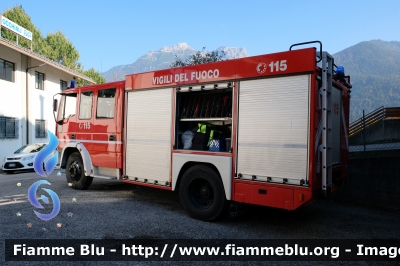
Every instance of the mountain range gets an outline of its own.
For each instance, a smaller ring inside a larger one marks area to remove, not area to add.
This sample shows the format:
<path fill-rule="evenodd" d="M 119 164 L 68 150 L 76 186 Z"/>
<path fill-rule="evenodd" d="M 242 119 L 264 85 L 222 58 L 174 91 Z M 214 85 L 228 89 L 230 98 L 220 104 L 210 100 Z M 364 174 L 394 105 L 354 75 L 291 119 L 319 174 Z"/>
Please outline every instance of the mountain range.
<path fill-rule="evenodd" d="M 350 75 L 353 86 L 351 96 L 350 121 L 353 121 L 361 117 L 364 109 L 366 114 L 381 106 L 388 107 L 393 107 L 400 106 L 400 42 L 392 41 L 373 40 L 371 41 L 365 41 L 345 49 L 333 55 L 335 64 L 344 66 L 346 75 Z M 140 57 L 132 64 L 116 66 L 101 74 L 109 81 L 112 81 L 124 79 L 125 75 L 162 69 L 169 68 L 174 61 L 176 56 L 184 60 L 197 52 L 186 43 L 180 43 L 171 47 L 166 46 L 156 51 L 151 51 Z M 224 52 L 223 59 L 227 59 L 240 58 L 249 56 L 245 48 L 235 48 L 222 46 L 214 51 Z"/>
<path fill-rule="evenodd" d="M 176 60 L 175 56 L 183 60 L 184 60 L 198 52 L 186 43 L 180 43 L 171 47 L 165 46 L 160 49 L 161 50 L 147 52 L 146 54 L 138 58 L 134 63 L 126 65 L 121 65 L 114 67 L 107 71 L 101 74 L 106 78 L 107 82 L 113 81 L 120 80 L 124 79 L 127 74 L 131 74 L 152 71 L 162 69 L 170 68 L 171 64 Z M 245 48 L 235 48 L 222 46 L 214 50 L 223 54 L 222 59 L 230 59 L 246 57 L 249 56 Z"/>

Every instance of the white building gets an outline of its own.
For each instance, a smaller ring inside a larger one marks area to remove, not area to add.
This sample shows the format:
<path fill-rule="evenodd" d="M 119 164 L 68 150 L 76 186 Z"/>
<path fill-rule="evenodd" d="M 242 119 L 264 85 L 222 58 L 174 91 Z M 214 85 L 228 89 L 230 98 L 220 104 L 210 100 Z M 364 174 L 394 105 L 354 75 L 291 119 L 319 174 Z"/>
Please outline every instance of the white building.
<path fill-rule="evenodd" d="M 6 40 L 0 37 L 0 166 L 3 161 L 4 157 L 10 155 L 24 144 L 41 143 L 48 143 L 47 130 L 55 133 L 56 124 L 53 115 L 53 96 L 69 86 L 70 80 L 75 77 L 94 83 L 92 80 L 85 76 L 33 52 L 29 49 L 24 48 Z"/>

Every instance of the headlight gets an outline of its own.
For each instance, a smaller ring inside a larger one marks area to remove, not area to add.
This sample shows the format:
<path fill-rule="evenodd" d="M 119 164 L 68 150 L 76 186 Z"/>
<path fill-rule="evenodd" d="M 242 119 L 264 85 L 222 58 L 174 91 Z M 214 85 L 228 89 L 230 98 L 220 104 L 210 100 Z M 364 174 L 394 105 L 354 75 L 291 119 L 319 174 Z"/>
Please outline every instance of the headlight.
<path fill-rule="evenodd" d="M 30 156 L 29 156 L 22 159 L 22 161 L 30 160 L 34 158 L 36 156 L 34 155 Z"/>

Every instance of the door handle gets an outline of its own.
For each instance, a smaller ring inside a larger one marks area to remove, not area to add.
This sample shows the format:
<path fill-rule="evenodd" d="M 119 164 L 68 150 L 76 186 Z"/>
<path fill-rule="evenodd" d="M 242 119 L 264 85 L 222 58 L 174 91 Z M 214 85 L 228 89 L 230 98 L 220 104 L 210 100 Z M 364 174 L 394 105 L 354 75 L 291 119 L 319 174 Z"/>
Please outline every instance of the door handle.
<path fill-rule="evenodd" d="M 74 135 L 73 133 L 71 136 L 71 139 L 75 139 L 76 137 L 75 133 Z"/>
<path fill-rule="evenodd" d="M 110 135 L 109 137 L 109 141 L 115 141 L 116 137 L 115 135 Z"/>

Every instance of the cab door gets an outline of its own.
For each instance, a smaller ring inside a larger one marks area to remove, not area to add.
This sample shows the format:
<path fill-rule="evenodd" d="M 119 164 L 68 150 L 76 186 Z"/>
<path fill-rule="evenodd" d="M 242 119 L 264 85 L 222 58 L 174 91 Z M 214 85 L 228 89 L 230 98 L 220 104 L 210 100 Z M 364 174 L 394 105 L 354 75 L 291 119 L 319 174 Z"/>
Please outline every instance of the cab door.
<path fill-rule="evenodd" d="M 92 138 L 93 132 L 92 126 L 93 122 L 93 109 L 94 95 L 94 91 L 89 89 L 81 89 L 79 96 L 78 110 L 79 112 L 77 117 L 77 121 L 76 135 L 75 137 L 76 141 L 82 143 L 91 155 L 93 148 Z"/>
<path fill-rule="evenodd" d="M 112 87 L 110 88 L 98 89 L 95 94 L 95 103 L 93 123 L 93 143 L 91 155 L 93 164 L 94 166 L 110 168 L 117 168 L 117 163 L 116 146 L 120 144 L 117 140 L 117 117 L 116 113 L 117 107 L 116 108 L 117 88 Z"/>
<path fill-rule="evenodd" d="M 60 151 L 66 145 L 70 142 L 75 141 L 76 136 L 77 124 L 77 116 L 76 116 L 78 108 L 77 105 L 78 101 L 77 100 L 77 93 L 75 92 L 65 93 L 61 98 L 61 100 L 57 117 L 57 126 L 56 135 L 59 140 L 59 145 Z"/>

